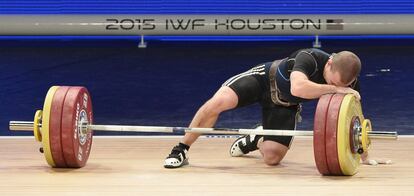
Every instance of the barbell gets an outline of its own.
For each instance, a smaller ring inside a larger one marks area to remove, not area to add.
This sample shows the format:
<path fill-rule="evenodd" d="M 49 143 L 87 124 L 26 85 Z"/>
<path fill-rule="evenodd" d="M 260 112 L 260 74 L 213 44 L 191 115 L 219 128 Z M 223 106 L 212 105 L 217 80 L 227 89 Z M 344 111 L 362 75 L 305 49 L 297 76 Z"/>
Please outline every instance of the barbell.
<path fill-rule="evenodd" d="M 93 114 L 91 97 L 86 87 L 74 86 L 53 86 L 48 90 L 42 110 L 36 110 L 33 121 L 9 121 L 9 128 L 13 131 L 33 131 L 36 140 L 42 143 L 42 150 L 48 164 L 53 167 L 62 168 L 80 168 L 86 165 L 91 149 L 93 131 L 115 131 L 138 132 L 190 133 L 211 134 L 245 134 L 291 136 L 313 136 L 314 156 L 318 171 L 324 175 L 354 175 L 359 167 L 361 154 L 369 150 L 371 139 L 397 139 L 397 132 L 386 132 L 372 131 L 371 122 L 363 116 L 360 102 L 352 94 L 327 94 L 320 98 L 315 112 L 313 132 L 305 130 L 287 130 L 253 129 L 215 128 L 164 127 L 160 126 L 137 126 L 115 125 L 101 125 L 93 124 Z"/>

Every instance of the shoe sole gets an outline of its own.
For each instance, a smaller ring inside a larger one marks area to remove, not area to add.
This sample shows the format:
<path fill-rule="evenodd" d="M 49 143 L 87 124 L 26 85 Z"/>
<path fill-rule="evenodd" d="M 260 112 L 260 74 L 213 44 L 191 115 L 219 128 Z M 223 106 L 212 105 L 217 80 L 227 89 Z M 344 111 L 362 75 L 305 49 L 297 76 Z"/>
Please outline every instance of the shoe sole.
<path fill-rule="evenodd" d="M 172 165 L 164 165 L 164 168 L 171 169 L 178 168 L 189 164 L 189 163 L 188 159 L 185 159 L 181 164 L 176 166 Z"/>
<path fill-rule="evenodd" d="M 233 146 L 237 144 L 242 138 L 241 136 L 240 138 L 236 139 L 232 144 L 229 150 L 229 153 L 231 157 L 240 157 L 244 155 L 245 154 L 243 154 L 239 156 L 233 156 L 232 153 Z"/>

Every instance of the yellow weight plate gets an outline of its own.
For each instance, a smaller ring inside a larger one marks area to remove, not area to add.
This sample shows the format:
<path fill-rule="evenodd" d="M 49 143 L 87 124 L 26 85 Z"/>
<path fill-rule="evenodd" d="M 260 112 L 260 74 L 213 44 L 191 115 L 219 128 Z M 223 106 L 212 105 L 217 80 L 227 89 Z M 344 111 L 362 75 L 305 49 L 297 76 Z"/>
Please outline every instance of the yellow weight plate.
<path fill-rule="evenodd" d="M 372 131 L 372 125 L 369 119 L 365 119 L 362 123 L 362 134 L 361 139 L 362 147 L 365 153 L 366 151 L 367 153 L 370 144 L 370 140 L 368 136 L 368 132 Z"/>
<path fill-rule="evenodd" d="M 353 153 L 351 149 L 350 139 L 350 135 L 351 121 L 354 116 L 358 116 L 361 121 L 365 120 L 364 119 L 360 102 L 356 99 L 354 95 L 349 94 L 344 97 L 342 102 L 338 119 L 337 145 L 338 149 L 338 156 L 341 169 L 344 175 L 353 175 L 356 173 L 360 163 L 360 155 L 357 153 Z"/>
<path fill-rule="evenodd" d="M 35 140 L 41 142 L 42 140 L 42 135 L 41 133 L 38 125 L 41 123 L 42 117 L 42 110 L 37 110 L 34 117 L 34 130 L 33 128 Z"/>
<path fill-rule="evenodd" d="M 44 104 L 43 110 L 42 129 L 42 141 L 44 153 L 47 162 L 50 166 L 55 167 L 55 164 L 52 155 L 50 147 L 49 132 L 49 124 L 51 109 L 52 100 L 55 93 L 59 87 L 60 86 L 52 86 L 47 93 Z"/>

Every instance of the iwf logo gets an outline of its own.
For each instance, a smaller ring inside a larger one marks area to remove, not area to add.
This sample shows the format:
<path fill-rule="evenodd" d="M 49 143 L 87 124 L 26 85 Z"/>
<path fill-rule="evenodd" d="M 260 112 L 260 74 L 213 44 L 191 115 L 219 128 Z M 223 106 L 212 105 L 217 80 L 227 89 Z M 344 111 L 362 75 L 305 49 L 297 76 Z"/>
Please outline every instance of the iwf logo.
<path fill-rule="evenodd" d="M 269 31 L 267 32 L 276 31 L 302 31 L 304 30 L 308 31 L 317 30 L 315 31 L 323 30 L 326 24 L 326 30 L 344 30 L 344 19 L 306 18 L 308 17 L 300 18 L 288 18 L 284 17 L 280 18 L 266 17 L 250 17 L 246 16 L 247 17 L 214 18 L 216 17 L 196 18 L 150 18 L 138 19 L 132 18 L 114 19 L 116 18 L 106 19 L 106 30 L 122 30 L 129 31 L 138 30 L 149 31 L 182 32 L 187 31 L 191 32 L 200 31 L 204 31 L 210 33 L 215 31 L 219 32 L 226 31 Z"/>

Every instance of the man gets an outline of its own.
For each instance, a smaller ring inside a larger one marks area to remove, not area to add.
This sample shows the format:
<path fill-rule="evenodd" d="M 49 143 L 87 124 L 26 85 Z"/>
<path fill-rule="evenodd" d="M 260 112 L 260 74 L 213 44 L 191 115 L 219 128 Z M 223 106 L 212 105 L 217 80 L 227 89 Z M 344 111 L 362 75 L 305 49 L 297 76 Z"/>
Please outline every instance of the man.
<path fill-rule="evenodd" d="M 353 53 L 348 51 L 343 51 L 336 54 L 330 54 L 318 49 L 303 49 L 295 52 L 287 58 L 266 63 L 260 64 L 245 72 L 232 77 L 226 81 L 213 97 L 202 106 L 195 115 L 189 127 L 213 127 L 222 112 L 256 103 L 260 103 L 262 107 L 262 123 L 263 129 L 287 129 L 294 130 L 301 108 L 300 103 L 318 98 L 325 94 L 332 93 L 352 93 L 360 100 L 358 76 L 361 69 L 360 59 Z M 240 156 L 259 149 L 263 157 L 264 162 L 268 165 L 276 165 L 283 159 L 289 148 L 292 140 L 292 136 L 275 136 L 247 135 L 239 138 L 234 142 L 230 149 L 231 156 Z M 164 167 L 169 168 L 177 168 L 189 163 L 186 154 L 190 147 L 201 134 L 195 133 L 186 133 L 181 142 L 173 148 L 171 152 L 165 160 Z"/>

